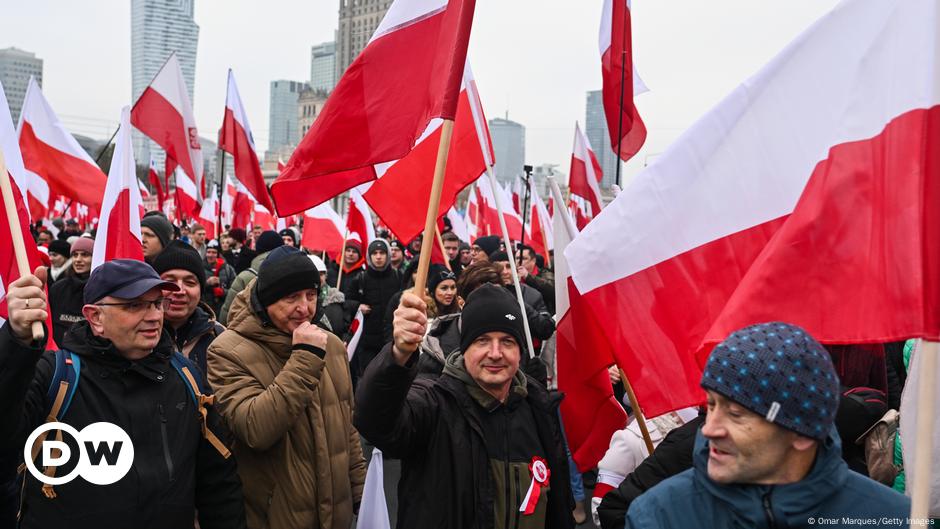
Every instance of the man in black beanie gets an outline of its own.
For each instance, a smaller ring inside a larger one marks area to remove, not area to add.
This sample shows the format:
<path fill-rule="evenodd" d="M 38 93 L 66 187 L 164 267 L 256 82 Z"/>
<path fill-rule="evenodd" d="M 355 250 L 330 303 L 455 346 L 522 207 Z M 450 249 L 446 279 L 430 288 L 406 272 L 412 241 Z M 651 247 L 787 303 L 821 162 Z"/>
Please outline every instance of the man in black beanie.
<path fill-rule="evenodd" d="M 256 255 L 251 258 L 250 266 L 245 269 L 237 275 L 228 292 L 224 303 L 219 314 L 219 321 L 225 324 L 228 318 L 228 312 L 230 307 L 238 293 L 242 291 L 252 279 L 256 277 L 263 263 L 270 252 L 275 249 L 284 245 L 283 238 L 276 232 L 272 230 L 268 230 L 261 233 L 255 244 Z M 247 257 L 247 254 L 243 252 L 242 258 Z"/>
<path fill-rule="evenodd" d="M 154 260 L 153 267 L 163 280 L 177 284 L 179 290 L 166 296 L 170 303 L 164 311 L 164 328 L 173 338 L 179 350 L 199 366 L 204 376 L 206 372 L 206 357 L 208 346 L 225 328 L 215 321 L 215 315 L 211 308 L 201 301 L 206 279 L 204 266 L 197 250 L 182 241 L 172 241 Z"/>
<path fill-rule="evenodd" d="M 160 212 L 152 212 L 147 213 L 141 221 L 142 249 L 146 261 L 152 264 L 153 260 L 173 239 L 174 232 L 173 227 L 167 218 Z"/>
<path fill-rule="evenodd" d="M 233 301 L 228 327 L 209 348 L 209 380 L 215 391 L 216 401 L 236 439 L 232 450 L 239 462 L 238 469 L 244 488 L 249 527 L 303 528 L 316 527 L 351 527 L 354 508 L 361 499 L 366 470 L 359 435 L 351 423 L 353 395 L 345 346 L 339 338 L 316 324 L 320 278 L 314 263 L 298 249 L 283 245 L 269 253 L 257 276 Z M 330 512 L 331 522 L 324 521 L 324 512 Z M 275 482 L 278 494 L 270 494 Z"/>
<path fill-rule="evenodd" d="M 488 261 L 489 259 L 489 255 L 500 250 L 502 246 L 499 237 L 494 235 L 479 237 L 473 243 L 470 250 L 471 264 Z"/>
<path fill-rule="evenodd" d="M 468 295 L 460 320 L 460 351 L 447 357 L 442 375 L 436 379 L 416 379 L 419 355 L 414 354 L 427 332 L 426 303 L 412 292 L 405 292 L 393 320 L 393 339 L 368 367 L 358 388 L 354 422 L 362 434 L 390 457 L 401 457 L 403 470 L 399 490 L 398 526 L 465 528 L 485 526 L 506 527 L 511 519 L 516 527 L 573 528 L 571 491 L 557 410 L 544 387 L 518 369 L 525 352 L 523 318 L 515 298 L 501 286 L 483 285 Z"/>

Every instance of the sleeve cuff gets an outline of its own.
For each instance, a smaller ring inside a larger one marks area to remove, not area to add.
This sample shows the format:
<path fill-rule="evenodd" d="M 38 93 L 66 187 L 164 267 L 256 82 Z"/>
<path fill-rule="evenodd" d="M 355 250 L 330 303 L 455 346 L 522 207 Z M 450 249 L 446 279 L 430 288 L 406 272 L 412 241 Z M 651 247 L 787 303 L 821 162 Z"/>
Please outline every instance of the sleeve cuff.
<path fill-rule="evenodd" d="M 301 350 L 309 352 L 315 355 L 320 359 L 324 359 L 326 354 L 325 350 L 315 346 L 309 344 L 301 343 L 293 344 L 292 348 L 295 350 Z"/>

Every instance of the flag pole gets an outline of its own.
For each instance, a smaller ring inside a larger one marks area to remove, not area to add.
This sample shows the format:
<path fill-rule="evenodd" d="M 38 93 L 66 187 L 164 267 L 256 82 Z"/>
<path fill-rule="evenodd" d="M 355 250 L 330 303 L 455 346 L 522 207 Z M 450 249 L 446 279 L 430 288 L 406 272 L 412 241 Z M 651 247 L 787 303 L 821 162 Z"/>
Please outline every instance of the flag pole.
<path fill-rule="evenodd" d="M 110 138 L 105 144 L 97 156 L 95 160 L 95 164 L 98 165 L 102 157 L 107 150 L 110 146 L 119 130 L 120 130 L 120 124 Z"/>
<path fill-rule="evenodd" d="M 526 177 L 525 175 L 526 190 L 524 204 L 521 212 L 522 220 L 522 230 L 520 236 L 521 240 L 519 245 L 524 246 L 525 244 L 525 240 L 527 212 L 529 205 L 531 189 L 531 166 L 524 166 Z"/>
<path fill-rule="evenodd" d="M 623 133 L 623 114 L 625 94 L 626 63 L 627 53 L 626 41 L 627 39 L 627 27 L 626 20 L 628 7 L 623 7 L 623 14 L 624 18 L 623 25 L 622 46 L 621 69 L 621 78 L 620 95 L 618 119 L 618 134 L 617 151 L 615 155 L 617 163 L 616 168 L 615 184 L 619 187 L 621 180 L 621 168 L 622 164 L 621 153 Z"/>
<path fill-rule="evenodd" d="M 911 526 L 923 525 L 917 521 L 929 519 L 930 515 L 929 510 L 931 477 L 928 462 L 932 460 L 932 446 L 935 415 L 934 405 L 936 386 L 935 378 L 938 368 L 938 354 L 940 354 L 940 343 L 923 340 L 915 353 L 924 357 L 916 364 L 921 372 L 918 380 L 917 397 L 916 426 L 914 460 L 918 465 L 918 470 L 913 476 L 913 482 L 911 486 Z"/>
<path fill-rule="evenodd" d="M 441 235 L 439 228 L 435 224 L 435 230 L 436 240 L 439 246 L 444 257 L 445 265 L 449 271 L 453 271 L 451 266 L 450 261 L 447 257 L 445 247 L 444 247 Z"/>
<path fill-rule="evenodd" d="M 424 296 L 430 263 L 431 252 L 434 241 L 434 232 L 437 220 L 447 160 L 450 146 L 454 123 L 454 119 L 445 119 L 442 124 L 440 141 L 437 156 L 423 235 L 414 289 L 415 294 L 420 297 Z"/>
<path fill-rule="evenodd" d="M 2 151 L 0 151 L 0 189 L 4 203 L 18 270 L 20 277 L 32 274 L 27 257 L 26 248 L 19 222 L 19 216 L 17 212 L 10 177 Z M 34 321 L 31 325 L 33 341 L 40 341 L 45 336 L 41 321 Z"/>
<path fill-rule="evenodd" d="M 341 289 L 340 288 L 341 279 L 343 274 L 345 247 L 349 236 L 349 230 L 347 229 L 345 233 L 343 241 L 338 260 L 339 269 L 336 286 L 337 289 Z"/>
<path fill-rule="evenodd" d="M 529 352 L 529 357 L 532 358 L 535 356 L 531 332 L 526 314 L 525 305 L 513 255 L 510 258 L 510 270 L 517 299 L 520 309 L 524 326 L 526 342 Z M 499 221 L 504 243 L 507 250 L 507 255 L 511 250 L 511 244 L 504 216 L 504 211 L 501 198 L 501 193 L 496 190 L 497 183 L 491 166 L 487 166 L 487 173 L 496 203 Z"/>
<path fill-rule="evenodd" d="M 222 216 L 223 193 L 224 193 L 226 184 L 225 179 L 225 151 L 219 148 L 219 152 L 221 156 L 220 169 L 218 196 L 218 206 L 217 227 L 216 234 L 220 242 L 223 229 Z"/>
<path fill-rule="evenodd" d="M 639 427 L 648 451 L 648 455 L 653 454 L 654 448 L 644 415 L 640 407 L 635 394 L 628 380 L 624 371 L 618 367 L 619 375 L 629 399 L 636 420 Z"/>

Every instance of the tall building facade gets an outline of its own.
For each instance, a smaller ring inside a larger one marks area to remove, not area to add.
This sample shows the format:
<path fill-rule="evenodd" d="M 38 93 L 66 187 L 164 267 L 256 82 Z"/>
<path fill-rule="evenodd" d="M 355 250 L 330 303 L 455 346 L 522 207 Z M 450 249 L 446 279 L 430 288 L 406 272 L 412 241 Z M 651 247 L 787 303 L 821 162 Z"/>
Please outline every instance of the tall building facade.
<path fill-rule="evenodd" d="M 584 127 L 586 135 L 602 169 L 603 175 L 600 186 L 602 190 L 607 190 L 616 182 L 616 171 L 619 160 L 610 146 L 610 139 L 603 104 L 602 94 L 600 90 L 587 92 L 586 105 L 586 113 Z"/>
<path fill-rule="evenodd" d="M 367 44 L 386 13 L 393 0 L 340 0 L 339 21 L 335 45 L 336 49 L 336 70 L 335 79 L 338 80 L 353 61 Z"/>
<path fill-rule="evenodd" d="M 150 83 L 171 54 L 176 51 L 187 87 L 190 100 L 193 104 L 196 60 L 199 31 L 199 27 L 194 20 L 194 0 L 131 0 L 131 27 L 132 93 L 134 102 Z M 148 165 L 151 151 L 161 167 L 165 156 L 160 148 L 137 131 L 134 133 L 135 155 L 138 165 Z"/>
<path fill-rule="evenodd" d="M 518 176 L 524 174 L 523 167 L 525 160 L 525 127 L 517 122 L 502 118 L 495 118 L 488 121 L 495 159 L 495 175 L 500 182 L 511 182 Z"/>
<path fill-rule="evenodd" d="M 301 91 L 298 98 L 297 113 L 298 111 L 298 126 L 299 138 L 302 139 L 312 126 L 326 102 L 329 93 L 324 90 L 308 88 Z"/>
<path fill-rule="evenodd" d="M 42 86 L 43 60 L 36 57 L 34 53 L 29 52 L 13 47 L 0 50 L 0 79 L 8 101 L 13 121 L 15 126 L 18 121 L 28 86 L 30 77 L 35 77 L 40 86 Z"/>
<path fill-rule="evenodd" d="M 268 150 L 273 153 L 286 147 L 290 149 L 297 145 L 300 139 L 298 124 L 298 102 L 300 93 L 309 87 L 308 83 L 297 81 L 278 80 L 271 81 L 270 90 L 269 121 L 269 143 Z"/>
<path fill-rule="evenodd" d="M 311 62 L 310 85 L 313 90 L 320 90 L 329 93 L 334 88 L 337 79 L 336 74 L 336 46 L 335 41 L 314 45 L 311 49 Z"/>

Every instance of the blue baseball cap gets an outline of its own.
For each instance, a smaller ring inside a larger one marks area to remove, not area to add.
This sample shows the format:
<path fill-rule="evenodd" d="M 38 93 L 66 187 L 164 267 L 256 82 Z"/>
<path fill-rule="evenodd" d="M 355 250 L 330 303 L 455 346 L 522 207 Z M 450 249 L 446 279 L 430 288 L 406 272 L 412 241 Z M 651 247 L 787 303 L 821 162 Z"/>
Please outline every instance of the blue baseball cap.
<path fill-rule="evenodd" d="M 158 287 L 164 290 L 179 291 L 179 286 L 175 283 L 163 280 L 150 265 L 142 261 L 127 259 L 117 259 L 104 263 L 93 270 L 84 288 L 83 298 L 84 304 L 93 304 L 107 296 L 111 296 L 122 299 L 134 299 L 154 288 Z"/>

